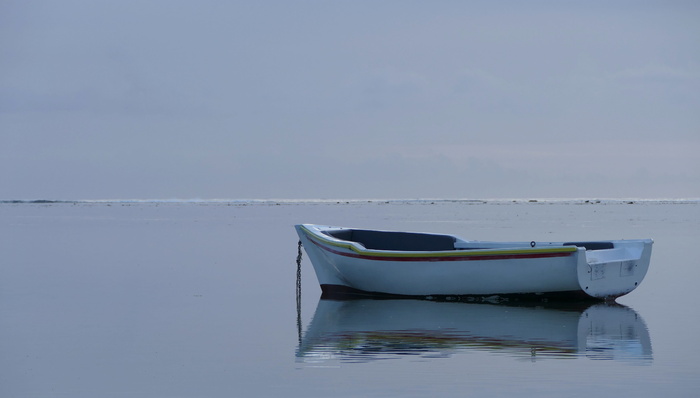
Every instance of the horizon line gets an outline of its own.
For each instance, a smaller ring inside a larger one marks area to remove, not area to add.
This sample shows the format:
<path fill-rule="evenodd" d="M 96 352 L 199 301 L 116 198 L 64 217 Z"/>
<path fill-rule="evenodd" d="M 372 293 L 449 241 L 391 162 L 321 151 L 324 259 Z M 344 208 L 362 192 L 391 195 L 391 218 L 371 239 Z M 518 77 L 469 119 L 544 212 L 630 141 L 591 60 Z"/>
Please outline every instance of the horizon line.
<path fill-rule="evenodd" d="M 145 204 L 152 203 L 175 204 L 179 203 L 226 204 L 304 204 L 308 203 L 331 204 L 388 203 L 398 204 L 403 203 L 468 203 L 473 204 L 484 203 L 563 203 L 608 204 L 622 203 L 626 204 L 643 203 L 693 203 L 700 202 L 700 198 L 696 197 L 682 198 L 642 198 L 634 197 L 616 198 L 594 197 L 561 198 L 555 197 L 513 197 L 511 198 L 254 198 L 238 199 L 232 198 L 220 199 L 207 199 L 197 198 L 183 199 L 179 198 L 163 199 L 39 199 L 0 199 L 0 204 L 99 204 L 122 203 Z"/>

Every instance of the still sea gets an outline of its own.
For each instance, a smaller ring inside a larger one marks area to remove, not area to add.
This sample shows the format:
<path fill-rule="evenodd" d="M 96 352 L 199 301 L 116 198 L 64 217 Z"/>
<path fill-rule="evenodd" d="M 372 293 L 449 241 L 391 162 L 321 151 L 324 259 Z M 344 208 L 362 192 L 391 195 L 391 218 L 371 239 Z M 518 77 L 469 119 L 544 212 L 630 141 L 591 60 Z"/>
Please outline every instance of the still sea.
<path fill-rule="evenodd" d="M 700 261 L 693 250 L 700 239 L 700 200 L 517 200 L 185 201 L 10 201 L 0 202 L 0 397 L 377 397 L 482 397 L 487 396 L 594 397 L 693 397 L 700 391 L 700 313 L 698 309 Z M 447 233 L 478 240 L 557 241 L 648 238 L 655 240 L 649 272 L 638 288 L 612 305 L 546 302 L 533 305 L 407 300 L 370 300 L 338 301 L 321 299 L 319 287 L 306 253 L 301 252 L 301 278 L 297 281 L 298 239 L 292 226 L 301 222 L 368 228 Z"/>

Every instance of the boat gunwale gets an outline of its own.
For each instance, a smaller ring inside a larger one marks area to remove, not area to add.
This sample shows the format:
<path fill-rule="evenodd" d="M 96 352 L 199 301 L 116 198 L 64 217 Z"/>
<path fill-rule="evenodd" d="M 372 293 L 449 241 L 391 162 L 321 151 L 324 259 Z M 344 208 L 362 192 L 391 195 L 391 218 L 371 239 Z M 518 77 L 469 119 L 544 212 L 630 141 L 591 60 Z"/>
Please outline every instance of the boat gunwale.
<path fill-rule="evenodd" d="M 335 238 L 331 236 L 325 236 L 317 226 L 311 227 L 320 232 L 318 233 L 310 229 L 308 224 L 298 225 L 306 234 L 309 239 L 314 243 L 319 244 L 310 238 L 312 237 L 329 245 L 350 250 L 356 253 L 356 255 L 334 251 L 334 253 L 341 255 L 350 255 L 354 257 L 373 258 L 381 257 L 396 258 L 406 258 L 427 259 L 438 257 L 448 258 L 457 257 L 455 260 L 467 259 L 470 257 L 480 257 L 537 255 L 566 256 L 576 252 L 580 249 L 575 246 L 560 246 L 544 248 L 539 247 L 520 247 L 485 249 L 461 249 L 430 251 L 410 251 L 388 250 L 368 249 L 356 242 Z M 338 228 L 330 227 L 327 229 L 353 229 L 351 228 Z"/>

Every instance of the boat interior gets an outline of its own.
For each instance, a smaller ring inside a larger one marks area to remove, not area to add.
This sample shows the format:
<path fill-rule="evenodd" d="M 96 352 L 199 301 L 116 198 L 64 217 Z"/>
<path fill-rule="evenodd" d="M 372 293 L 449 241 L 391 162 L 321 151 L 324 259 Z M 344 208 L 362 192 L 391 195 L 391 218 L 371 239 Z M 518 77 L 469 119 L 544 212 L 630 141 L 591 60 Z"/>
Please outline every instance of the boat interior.
<path fill-rule="evenodd" d="M 455 250 L 455 246 L 456 238 L 449 235 L 442 235 L 418 233 L 351 229 L 324 231 L 323 232 L 337 239 L 359 243 L 368 249 L 375 250 L 416 251 L 436 251 Z"/>
<path fill-rule="evenodd" d="M 484 249 L 483 242 L 472 242 L 478 245 L 471 248 L 468 242 L 460 241 L 459 247 L 454 247 L 457 240 L 454 236 L 434 234 L 406 232 L 368 230 L 355 229 L 326 230 L 322 233 L 337 239 L 358 243 L 371 250 L 408 251 L 433 251 L 466 250 Z M 613 242 L 607 241 L 597 242 L 571 242 L 561 243 L 557 245 L 582 247 L 588 250 L 602 250 L 615 248 Z"/>

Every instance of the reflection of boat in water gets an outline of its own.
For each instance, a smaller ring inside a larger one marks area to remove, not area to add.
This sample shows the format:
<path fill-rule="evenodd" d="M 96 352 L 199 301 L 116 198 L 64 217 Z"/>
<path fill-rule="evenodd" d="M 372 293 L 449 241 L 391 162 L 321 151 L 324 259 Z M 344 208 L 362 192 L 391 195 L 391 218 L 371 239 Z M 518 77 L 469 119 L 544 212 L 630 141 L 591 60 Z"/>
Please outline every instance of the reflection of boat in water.
<path fill-rule="evenodd" d="M 555 304 L 516 305 L 410 300 L 374 300 L 370 299 L 341 301 L 321 299 L 311 322 L 300 341 L 297 357 L 300 362 L 319 362 L 334 360 L 360 362 L 409 356 L 418 356 L 426 358 L 447 357 L 462 350 L 477 350 L 501 353 L 518 357 L 536 357 L 609 359 L 648 364 L 652 359 L 651 343 L 646 325 L 640 316 L 630 308 L 614 303 Z"/>

